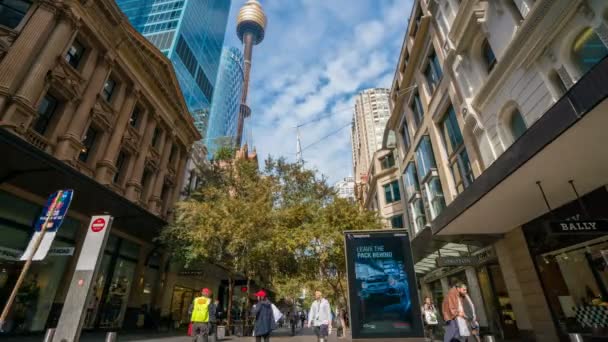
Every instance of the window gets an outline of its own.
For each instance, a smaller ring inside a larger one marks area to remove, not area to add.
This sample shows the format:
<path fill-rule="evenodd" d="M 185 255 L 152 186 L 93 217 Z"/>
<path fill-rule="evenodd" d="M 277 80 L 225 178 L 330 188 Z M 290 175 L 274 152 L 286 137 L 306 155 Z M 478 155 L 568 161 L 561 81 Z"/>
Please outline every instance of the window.
<path fill-rule="evenodd" d="M 432 219 L 436 218 L 446 206 L 439 177 L 434 176 L 425 184 L 427 198 L 429 202 Z"/>
<path fill-rule="evenodd" d="M 410 204 L 410 211 L 412 215 L 414 223 L 414 233 L 416 234 L 422 230 L 427 225 L 427 220 L 424 209 L 424 205 L 423 201 L 420 197 L 416 197 Z"/>
<path fill-rule="evenodd" d="M 557 71 L 553 70 L 549 73 L 548 78 L 550 82 L 557 94 L 561 96 L 562 95 L 566 93 L 567 89 L 566 85 L 565 84 L 560 76 Z"/>
<path fill-rule="evenodd" d="M 137 106 L 136 106 L 133 111 L 129 120 L 129 125 L 135 128 L 138 126 L 138 125 L 141 114 L 141 108 Z"/>
<path fill-rule="evenodd" d="M 574 42 L 572 48 L 572 54 L 574 62 L 583 74 L 587 72 L 608 54 L 608 49 L 606 46 L 592 28 L 588 28 L 580 34 Z"/>
<path fill-rule="evenodd" d="M 429 87 L 430 93 L 433 93 L 440 81 L 442 76 L 442 71 L 440 63 L 436 54 L 433 50 L 428 57 L 428 63 L 424 73 Z"/>
<path fill-rule="evenodd" d="M 407 167 L 404 173 L 404 183 L 405 191 L 408 201 L 417 194 L 420 189 L 418 179 L 416 172 L 415 164 L 412 162 L 410 162 Z"/>
<path fill-rule="evenodd" d="M 79 41 L 75 40 L 74 40 L 72 44 L 68 50 L 65 56 L 66 61 L 74 68 L 78 68 L 79 64 L 81 60 L 85 50 L 83 46 Z"/>
<path fill-rule="evenodd" d="M 83 147 L 79 156 L 79 160 L 83 162 L 87 162 L 89 158 L 92 149 L 93 149 L 97 136 L 98 133 L 96 129 L 90 126 L 86 133 L 82 143 L 83 143 Z"/>
<path fill-rule="evenodd" d="M 109 103 L 111 99 L 116 86 L 116 81 L 114 80 L 111 77 L 106 80 L 102 92 L 102 97 Z"/>
<path fill-rule="evenodd" d="M 57 99 L 52 96 L 48 94 L 45 95 L 37 109 L 38 115 L 36 120 L 33 125 L 33 129 L 39 134 L 44 135 L 51 120 L 57 108 Z"/>
<path fill-rule="evenodd" d="M 472 183 L 474 179 L 468 155 L 463 142 L 463 138 L 457 120 L 456 113 L 451 105 L 441 124 L 443 136 L 443 140 L 450 164 L 450 168 L 455 182 L 457 192 L 460 193 Z"/>
<path fill-rule="evenodd" d="M 392 167 L 395 166 L 395 162 L 394 155 L 392 152 L 387 155 L 381 158 L 381 165 L 382 169 L 387 169 Z"/>
<path fill-rule="evenodd" d="M 514 141 L 521 137 L 527 129 L 527 127 L 522 115 L 521 114 L 516 108 L 511 115 L 509 119 L 509 128 L 512 135 Z"/>
<path fill-rule="evenodd" d="M 404 148 L 404 155 L 408 153 L 407 152 L 409 148 L 411 143 L 410 138 L 409 130 L 408 128 L 407 121 L 404 120 L 402 127 L 402 140 Z"/>
<path fill-rule="evenodd" d="M 486 70 L 489 74 L 494 67 L 496 63 L 496 58 L 494 53 L 487 39 L 486 38 L 482 44 L 482 56 L 486 65 Z"/>
<path fill-rule="evenodd" d="M 399 229 L 404 228 L 404 224 L 403 215 L 396 215 L 390 218 L 391 223 L 391 227 L 394 229 Z"/>
<path fill-rule="evenodd" d="M 421 23 L 422 17 L 422 12 L 420 8 L 418 6 L 415 11 L 416 15 L 413 25 L 411 35 L 415 37 Z"/>
<path fill-rule="evenodd" d="M 117 170 L 113 178 L 113 183 L 118 183 L 122 180 L 124 172 L 127 157 L 125 153 L 121 150 L 116 161 L 116 168 Z"/>
<path fill-rule="evenodd" d="M 154 129 L 152 141 L 151 143 L 153 147 L 158 147 L 157 145 L 159 142 L 161 132 L 159 128 L 157 127 Z"/>
<path fill-rule="evenodd" d="M 24 17 L 32 3 L 31 1 L 23 0 L 0 0 L 0 25 L 2 25 L 12 29 L 16 28 Z"/>
<path fill-rule="evenodd" d="M 395 202 L 400 201 L 400 197 L 399 184 L 398 180 L 396 180 L 392 182 L 383 186 L 384 190 L 386 203 L 389 204 Z"/>
<path fill-rule="evenodd" d="M 429 136 L 424 136 L 421 140 L 416 151 L 416 159 L 418 175 L 419 179 L 423 180 L 430 174 L 431 170 L 436 168 L 436 165 L 431 144 Z"/>
<path fill-rule="evenodd" d="M 411 109 L 413 113 L 414 119 L 416 126 L 416 128 L 420 127 L 420 125 L 423 119 L 424 113 L 422 102 L 419 95 L 418 91 L 416 91 L 413 96 L 412 104 L 411 105 Z"/>

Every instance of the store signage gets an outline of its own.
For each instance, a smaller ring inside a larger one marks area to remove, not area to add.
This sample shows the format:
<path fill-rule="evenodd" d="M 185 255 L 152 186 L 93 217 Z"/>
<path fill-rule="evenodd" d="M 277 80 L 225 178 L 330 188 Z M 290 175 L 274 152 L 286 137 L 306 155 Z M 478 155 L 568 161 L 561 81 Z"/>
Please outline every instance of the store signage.
<path fill-rule="evenodd" d="M 438 267 L 444 267 L 467 266 L 475 266 L 479 264 L 480 260 L 478 256 L 474 255 L 475 256 L 461 256 L 457 257 L 453 256 L 441 257 L 436 258 L 436 263 Z"/>
<path fill-rule="evenodd" d="M 364 339 L 377 339 L 381 341 L 395 338 L 411 338 L 417 341 L 424 336 L 416 279 L 410 242 L 407 232 L 403 231 L 379 231 L 345 232 L 345 245 L 347 265 L 351 330 L 353 340 Z"/>
<path fill-rule="evenodd" d="M 66 216 L 73 197 L 73 190 L 68 189 L 58 191 L 49 196 L 41 214 L 34 225 L 34 233 L 27 247 L 20 260 L 26 260 L 32 257 L 32 260 L 43 260 L 48 253 L 54 240 L 56 234 Z M 42 234 L 42 240 L 36 251 L 34 251 L 35 245 Z M 43 235 L 42 228 L 46 221 L 46 228 Z"/>
<path fill-rule="evenodd" d="M 112 220 L 112 217 L 108 215 L 102 216 L 92 216 L 79 257 L 76 267 L 76 271 L 93 271 L 103 251 L 109 233 Z"/>
<path fill-rule="evenodd" d="M 550 222 L 550 226 L 552 234 L 566 234 L 564 235 L 573 234 L 589 233 L 594 234 L 603 234 L 608 233 L 608 220 L 590 220 L 580 221 L 554 221 Z"/>

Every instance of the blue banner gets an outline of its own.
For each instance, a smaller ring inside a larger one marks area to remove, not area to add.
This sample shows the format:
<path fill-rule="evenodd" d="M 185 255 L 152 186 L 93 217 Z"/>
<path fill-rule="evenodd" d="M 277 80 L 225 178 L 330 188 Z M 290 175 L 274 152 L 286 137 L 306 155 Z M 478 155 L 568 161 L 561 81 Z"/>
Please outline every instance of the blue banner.
<path fill-rule="evenodd" d="M 47 232 L 56 232 L 61 225 L 66 215 L 73 197 L 73 190 L 71 189 L 57 191 L 48 197 L 43 210 L 34 227 L 36 232 L 40 232 L 44 223 L 49 215 L 52 203 L 57 199 L 57 202 L 54 209 L 55 209 L 47 224 Z"/>

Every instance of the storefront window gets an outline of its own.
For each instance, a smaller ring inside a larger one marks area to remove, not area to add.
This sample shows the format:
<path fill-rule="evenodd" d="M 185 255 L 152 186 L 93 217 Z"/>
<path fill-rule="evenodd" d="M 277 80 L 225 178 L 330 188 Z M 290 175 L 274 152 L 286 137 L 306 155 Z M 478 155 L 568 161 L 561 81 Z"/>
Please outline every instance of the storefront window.
<path fill-rule="evenodd" d="M 131 288 L 136 263 L 119 258 L 116 264 L 104 305 L 102 314 L 99 326 L 102 328 L 119 328 L 121 327 Z"/>
<path fill-rule="evenodd" d="M 172 300 L 171 305 L 171 316 L 173 321 L 182 322 L 189 322 L 188 311 L 189 307 L 193 300 L 195 296 L 195 290 L 179 286 L 175 286 L 173 290 Z"/>
<path fill-rule="evenodd" d="M 608 326 L 608 240 L 605 236 L 591 241 L 585 245 L 574 248 L 566 248 L 543 254 L 536 257 L 536 263 L 545 288 L 549 287 L 551 291 L 546 292 L 548 301 L 560 323 L 560 327 L 565 328 L 564 333 L 578 332 L 587 335 L 607 337 L 606 330 Z"/>

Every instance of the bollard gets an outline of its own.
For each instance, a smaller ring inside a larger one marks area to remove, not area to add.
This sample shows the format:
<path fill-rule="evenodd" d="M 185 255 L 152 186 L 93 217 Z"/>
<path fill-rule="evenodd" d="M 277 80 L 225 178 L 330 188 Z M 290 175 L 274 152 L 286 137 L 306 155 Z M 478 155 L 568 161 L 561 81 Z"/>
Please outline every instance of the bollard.
<path fill-rule="evenodd" d="M 571 342 L 583 342 L 583 339 L 581 334 L 577 333 L 569 333 L 569 338 Z"/>
<path fill-rule="evenodd" d="M 117 333 L 115 332 L 108 332 L 106 336 L 105 342 L 116 342 L 117 338 Z"/>
<path fill-rule="evenodd" d="M 48 329 L 47 329 L 43 342 L 52 342 L 55 332 L 56 329 L 54 328 L 50 328 Z"/>
<path fill-rule="evenodd" d="M 496 340 L 494 336 L 492 335 L 485 335 L 484 338 L 484 342 L 496 342 Z"/>

